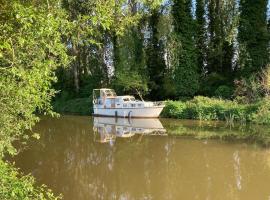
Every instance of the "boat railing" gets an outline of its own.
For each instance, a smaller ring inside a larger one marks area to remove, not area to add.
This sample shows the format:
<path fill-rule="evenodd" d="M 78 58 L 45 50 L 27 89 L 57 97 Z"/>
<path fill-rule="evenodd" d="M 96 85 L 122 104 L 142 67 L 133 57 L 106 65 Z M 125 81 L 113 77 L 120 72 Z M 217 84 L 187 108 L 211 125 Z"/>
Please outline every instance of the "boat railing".
<path fill-rule="evenodd" d="M 162 106 L 166 104 L 162 101 L 156 101 L 154 102 L 145 102 L 144 108 L 145 107 L 153 107 L 154 105 L 154 107 L 158 106 Z"/>
<path fill-rule="evenodd" d="M 155 101 L 157 102 L 153 102 L 154 106 L 160 106 L 165 105 L 165 102 L 163 101 Z"/>

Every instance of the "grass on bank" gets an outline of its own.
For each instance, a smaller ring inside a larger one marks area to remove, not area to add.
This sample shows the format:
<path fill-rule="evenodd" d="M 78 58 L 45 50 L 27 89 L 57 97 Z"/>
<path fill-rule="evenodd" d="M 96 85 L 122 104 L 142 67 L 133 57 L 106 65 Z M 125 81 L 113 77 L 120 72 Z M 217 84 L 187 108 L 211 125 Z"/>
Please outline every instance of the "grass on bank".
<path fill-rule="evenodd" d="M 193 99 L 185 102 L 179 101 L 167 101 L 164 109 L 161 115 L 162 117 L 171 118 L 183 119 L 206 120 L 221 120 L 229 122 L 237 121 L 242 122 L 255 122 L 259 124 L 270 124 L 270 99 L 267 97 L 256 103 L 248 104 L 240 104 L 235 101 L 225 100 L 206 97 L 198 96 Z"/>

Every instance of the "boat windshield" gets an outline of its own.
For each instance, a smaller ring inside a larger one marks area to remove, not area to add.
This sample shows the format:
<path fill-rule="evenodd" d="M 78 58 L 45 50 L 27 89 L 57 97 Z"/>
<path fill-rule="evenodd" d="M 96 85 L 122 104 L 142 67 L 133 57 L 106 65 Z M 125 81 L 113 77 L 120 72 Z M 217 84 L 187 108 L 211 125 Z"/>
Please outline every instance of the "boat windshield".
<path fill-rule="evenodd" d="M 125 102 L 130 100 L 128 99 L 130 98 L 123 98 L 123 102 L 124 100 Z"/>
<path fill-rule="evenodd" d="M 127 102 L 128 101 L 135 101 L 135 98 L 133 97 L 125 97 L 124 96 L 123 101 Z"/>
<path fill-rule="evenodd" d="M 107 97 L 115 97 L 116 95 L 115 91 L 113 90 L 105 90 L 105 93 Z"/>

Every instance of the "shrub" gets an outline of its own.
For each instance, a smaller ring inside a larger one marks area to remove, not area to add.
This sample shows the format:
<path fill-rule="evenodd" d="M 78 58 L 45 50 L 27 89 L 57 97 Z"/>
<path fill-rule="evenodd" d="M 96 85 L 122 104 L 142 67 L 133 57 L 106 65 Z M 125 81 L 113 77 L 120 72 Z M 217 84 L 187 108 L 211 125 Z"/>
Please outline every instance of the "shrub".
<path fill-rule="evenodd" d="M 1 176 L 0 183 L 0 199 L 7 200 L 11 199 L 18 200 L 24 199 L 25 200 L 54 200 L 61 199 L 61 197 L 55 197 L 52 192 L 52 191 L 48 189 L 45 185 L 39 186 L 35 186 L 35 181 L 33 177 L 29 175 L 25 176 L 18 172 L 18 170 L 14 168 L 11 164 L 6 163 L 1 160 L 0 161 L 0 178 Z"/>
<path fill-rule="evenodd" d="M 234 101 L 218 99 L 216 98 L 211 98 L 198 96 L 193 99 L 189 101 L 185 102 L 175 101 L 170 101 L 166 102 L 166 105 L 163 111 L 161 116 L 165 117 L 169 117 L 181 119 L 209 120 L 225 120 L 229 122 L 235 121 L 239 121 L 244 122 L 251 121 L 257 117 L 252 115 L 258 111 L 258 104 L 251 104 L 243 105 L 245 104 L 240 104 Z"/>
<path fill-rule="evenodd" d="M 270 124 L 270 99 L 269 97 L 265 97 L 264 99 L 259 102 L 257 107 L 257 112 L 254 113 L 252 117 L 252 120 L 257 123 L 260 124 Z"/>
<path fill-rule="evenodd" d="M 230 99 L 232 97 L 233 91 L 231 87 L 224 85 L 222 85 L 218 87 L 215 91 L 215 96 L 218 97 L 225 99 Z"/>
<path fill-rule="evenodd" d="M 65 101 L 61 101 L 57 100 L 54 102 L 53 103 L 53 107 L 55 112 L 64 113 L 71 113 L 75 114 L 88 115 L 92 114 L 92 98 L 90 97 L 88 98 L 78 98 Z"/>

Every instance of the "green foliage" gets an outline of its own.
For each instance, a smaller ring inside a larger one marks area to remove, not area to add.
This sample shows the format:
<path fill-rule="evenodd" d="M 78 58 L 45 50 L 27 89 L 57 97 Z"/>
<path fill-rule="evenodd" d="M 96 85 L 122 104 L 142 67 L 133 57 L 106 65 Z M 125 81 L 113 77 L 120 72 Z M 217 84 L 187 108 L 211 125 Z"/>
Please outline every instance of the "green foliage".
<path fill-rule="evenodd" d="M 148 89 L 146 80 L 139 74 L 136 72 L 131 72 L 133 71 L 128 72 L 124 71 L 118 71 L 117 75 L 116 73 L 115 88 L 118 90 L 116 91 L 132 92 L 140 92 L 144 93 L 147 92 Z"/>
<path fill-rule="evenodd" d="M 209 39 L 207 53 L 207 64 L 205 68 L 207 73 L 219 73 L 227 77 L 227 81 L 229 81 L 229 78 L 233 79 L 234 74 L 233 61 L 234 51 L 234 47 L 233 43 L 236 38 L 238 19 L 237 1 L 233 0 L 221 1 L 217 0 L 213 0 L 208 2 L 208 9 L 209 31 Z"/>
<path fill-rule="evenodd" d="M 0 111 L 0 155 L 2 155 L 4 150 L 8 150 L 8 152 L 14 154 L 15 150 L 10 143 L 22 135 L 25 129 L 30 129 L 38 119 L 33 113 L 36 111 L 52 115 L 50 101 L 55 92 L 51 88 L 51 83 L 56 80 L 54 72 L 57 66 L 66 65 L 68 61 L 66 53 L 66 48 L 62 41 L 62 34 L 66 33 L 66 23 L 65 14 L 58 6 L 58 4 L 50 5 L 50 10 L 45 3 L 35 7 L 30 4 L 21 4 L 16 1 L 5 1 L 1 6 L 1 10 L 0 27 L 3 31 L 0 37 L 0 51 L 2 56 L 0 58 L 0 104 L 2 109 Z"/>
<path fill-rule="evenodd" d="M 226 77 L 225 77 L 219 73 L 214 72 L 212 73 L 211 73 L 201 79 L 200 92 L 205 96 L 215 96 L 215 92 L 218 88 L 219 86 L 224 85 L 228 83 L 228 80 L 226 80 Z"/>
<path fill-rule="evenodd" d="M 13 145 L 15 140 L 22 139 L 26 139 L 29 137 L 24 130 L 30 130 L 39 119 L 34 113 L 54 114 L 51 107 L 50 102 L 55 92 L 51 87 L 56 78 L 53 71 L 59 66 L 68 64 L 69 58 L 66 53 L 66 47 L 62 40 L 63 36 L 68 32 L 68 23 L 65 12 L 64 13 L 57 1 L 44 2 L 34 3 L 30 1 L 14 1 L 1 1 L 0 8 L 1 15 L 0 20 L 0 27 L 1 31 L 0 40 L 0 135 L 0 199 L 55 199 L 52 193 L 44 187 L 38 187 L 34 186 L 34 180 L 29 176 L 22 176 L 8 164 L 3 163 L 2 159 L 4 154 L 16 155 L 16 150 Z M 38 138 L 37 134 L 33 134 L 34 137 Z"/>
<path fill-rule="evenodd" d="M 185 102 L 180 102 L 168 101 L 162 113 L 162 116 L 183 119 L 207 120 L 225 120 L 228 122 L 238 121 L 245 122 L 253 120 L 253 114 L 257 112 L 257 104 L 246 105 L 237 103 L 237 102 L 212 98 L 198 96 L 193 99 L 189 101 Z"/>
<path fill-rule="evenodd" d="M 3 200 L 54 200 L 61 199 L 61 196 L 55 197 L 51 190 L 46 187 L 45 185 L 39 186 L 33 186 L 35 185 L 35 181 L 33 177 L 29 175 L 22 175 L 13 165 L 6 163 L 1 160 L 0 161 L 0 199 Z"/>
<path fill-rule="evenodd" d="M 204 66 L 204 65 L 206 62 L 206 57 L 207 47 L 206 43 L 207 39 L 206 18 L 206 14 L 205 10 L 206 2 L 205 0 L 197 0 L 196 9 L 196 41 L 198 56 L 198 68 L 199 68 L 201 72 L 203 72 Z"/>
<path fill-rule="evenodd" d="M 231 87 L 224 85 L 222 85 L 218 87 L 215 91 L 215 96 L 221 98 L 226 99 L 230 99 L 232 97 L 233 93 L 233 89 Z"/>
<path fill-rule="evenodd" d="M 240 13 L 239 33 L 238 38 L 240 49 L 240 60 L 241 76 L 248 78 L 253 74 L 255 74 L 265 67 L 268 62 L 270 57 L 268 48 L 269 46 L 270 33 L 267 30 L 267 0 L 257 0 L 256 2 L 241 0 L 240 3 Z"/>
<path fill-rule="evenodd" d="M 148 40 L 146 51 L 147 58 L 146 61 L 149 80 L 148 83 L 150 92 L 149 95 L 150 99 L 160 100 L 164 94 L 164 83 L 166 67 L 164 56 L 164 46 L 163 42 L 159 37 L 160 33 L 159 32 L 158 27 L 162 13 L 160 12 L 162 12 L 160 8 L 157 8 L 152 10 L 149 21 L 150 33 L 150 37 Z"/>
<path fill-rule="evenodd" d="M 269 97 L 265 97 L 265 98 L 261 100 L 258 104 L 258 110 L 253 116 L 253 121 L 259 124 L 270 124 L 270 99 Z"/>
<path fill-rule="evenodd" d="M 173 22 L 176 42 L 180 43 L 177 54 L 177 62 L 174 67 L 174 78 L 176 87 L 176 91 L 178 96 L 192 96 L 198 91 L 199 87 L 199 77 L 197 65 L 197 57 L 195 49 L 194 32 L 194 24 L 193 19 L 191 13 L 191 0 L 183 1 L 185 0 L 173 0 L 172 10 Z"/>
<path fill-rule="evenodd" d="M 53 107 L 56 112 L 62 113 L 66 113 L 84 115 L 90 115 L 93 113 L 92 102 L 92 98 L 90 97 L 86 98 L 82 98 L 70 99 L 56 99 L 53 103 Z"/>
<path fill-rule="evenodd" d="M 258 76 L 252 75 L 250 77 L 246 79 L 244 78 L 238 81 L 237 79 L 235 82 L 235 87 L 234 96 L 237 101 L 241 103 L 253 103 L 259 101 L 263 96 L 263 89 L 259 79 Z"/>

